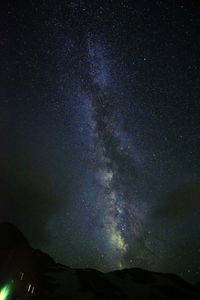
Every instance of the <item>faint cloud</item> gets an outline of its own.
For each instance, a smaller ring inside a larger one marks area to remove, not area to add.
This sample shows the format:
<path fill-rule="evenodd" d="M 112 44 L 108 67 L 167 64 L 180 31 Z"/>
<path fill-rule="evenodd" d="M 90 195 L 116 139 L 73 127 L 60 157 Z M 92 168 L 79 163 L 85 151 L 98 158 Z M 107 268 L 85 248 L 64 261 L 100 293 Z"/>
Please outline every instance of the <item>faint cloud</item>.
<path fill-rule="evenodd" d="M 162 200 L 163 205 L 156 209 L 155 210 L 153 214 L 154 217 L 162 218 L 175 219 L 185 218 L 191 216 L 192 214 L 200 212 L 200 183 L 189 183 L 174 191 L 168 193 Z"/>

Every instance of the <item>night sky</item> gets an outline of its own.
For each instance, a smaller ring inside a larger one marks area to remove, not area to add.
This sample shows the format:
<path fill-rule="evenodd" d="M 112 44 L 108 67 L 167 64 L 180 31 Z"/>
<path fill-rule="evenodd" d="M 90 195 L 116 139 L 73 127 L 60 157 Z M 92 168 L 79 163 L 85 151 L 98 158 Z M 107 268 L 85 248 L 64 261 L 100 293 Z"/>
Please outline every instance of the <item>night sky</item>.
<path fill-rule="evenodd" d="M 105 271 L 129 267 L 140 267 L 161 272 L 172 272 L 194 281 L 200 280 L 200 139 L 200 1 L 124 0 L 31 1 L 8 1 L 1 10 L 0 69 L 1 88 L 0 111 L 0 165 L 0 220 L 13 222 L 27 235 L 33 246 L 47 252 L 60 262 L 72 267 L 90 267 Z"/>

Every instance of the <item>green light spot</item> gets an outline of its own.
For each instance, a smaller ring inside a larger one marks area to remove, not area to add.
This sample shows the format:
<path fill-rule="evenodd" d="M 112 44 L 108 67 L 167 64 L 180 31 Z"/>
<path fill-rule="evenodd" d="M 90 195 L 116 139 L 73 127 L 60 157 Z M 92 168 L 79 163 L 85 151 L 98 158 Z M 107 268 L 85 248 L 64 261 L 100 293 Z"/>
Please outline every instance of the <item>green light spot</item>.
<path fill-rule="evenodd" d="M 8 296 L 10 291 L 10 287 L 8 285 L 4 287 L 0 290 L 0 300 L 6 300 Z"/>

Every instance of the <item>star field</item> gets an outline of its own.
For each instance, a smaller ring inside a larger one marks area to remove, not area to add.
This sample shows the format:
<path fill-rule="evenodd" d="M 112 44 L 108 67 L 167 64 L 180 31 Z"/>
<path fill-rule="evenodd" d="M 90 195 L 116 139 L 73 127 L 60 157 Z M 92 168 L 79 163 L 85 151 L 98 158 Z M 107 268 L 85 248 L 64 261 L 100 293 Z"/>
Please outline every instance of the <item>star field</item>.
<path fill-rule="evenodd" d="M 199 252 L 200 174 L 199 166 L 200 98 L 199 78 L 200 74 L 199 5 L 196 1 L 122 1 L 58 1 L 50 2 L 45 0 L 38 3 L 27 1 L 19 5 L 8 0 L 2 11 L 1 66 L 1 77 L 0 123 L 1 143 L 0 157 L 1 167 L 1 220 L 13 222 L 29 236 L 33 245 L 45 250 L 62 263 L 74 267 L 90 267 L 105 271 L 129 267 L 139 267 L 164 272 L 174 272 L 192 281 L 200 280 Z"/>

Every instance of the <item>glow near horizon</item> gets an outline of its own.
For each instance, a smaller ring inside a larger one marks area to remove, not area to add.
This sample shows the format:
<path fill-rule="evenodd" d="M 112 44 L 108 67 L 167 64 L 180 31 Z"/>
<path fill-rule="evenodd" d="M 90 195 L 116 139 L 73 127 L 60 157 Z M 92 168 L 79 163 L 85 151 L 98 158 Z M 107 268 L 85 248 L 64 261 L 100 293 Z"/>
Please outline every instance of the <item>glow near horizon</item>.
<path fill-rule="evenodd" d="M 10 288 L 9 285 L 7 285 L 3 287 L 0 291 L 0 300 L 6 300 L 10 292 Z"/>

